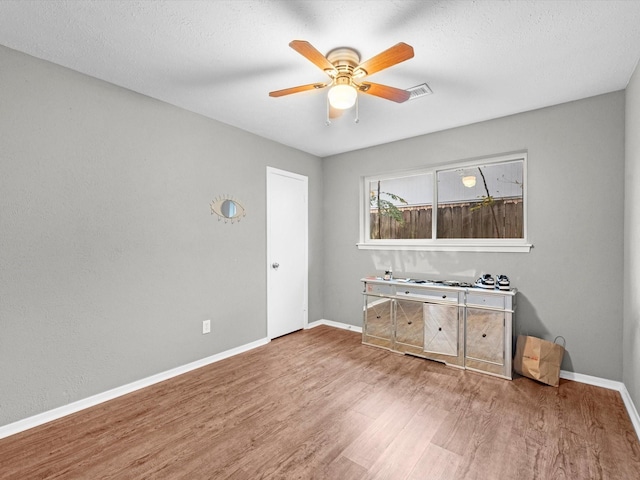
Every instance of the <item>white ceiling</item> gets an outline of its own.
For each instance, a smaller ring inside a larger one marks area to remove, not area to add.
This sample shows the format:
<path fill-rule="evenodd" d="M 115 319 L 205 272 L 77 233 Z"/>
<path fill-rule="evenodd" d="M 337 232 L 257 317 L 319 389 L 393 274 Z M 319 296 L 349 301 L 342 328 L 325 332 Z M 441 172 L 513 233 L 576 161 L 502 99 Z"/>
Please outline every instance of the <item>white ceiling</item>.
<path fill-rule="evenodd" d="M 13 48 L 322 157 L 626 88 L 640 55 L 640 1 L 539 1 L 403 1 L 399 0 L 339 1 L 212 0 L 208 1 L 58 0 L 0 0 L 0 44 Z M 367 78 L 372 81 L 405 89 L 426 82 L 434 94 L 399 104 L 367 95 L 360 95 L 360 122 L 356 125 L 350 112 L 326 127 L 326 89 L 278 98 L 268 97 L 268 91 L 327 80 L 327 75 L 287 45 L 293 39 L 307 40 L 323 53 L 340 46 L 356 48 L 364 61 L 400 41 L 413 45 L 416 57 Z"/>

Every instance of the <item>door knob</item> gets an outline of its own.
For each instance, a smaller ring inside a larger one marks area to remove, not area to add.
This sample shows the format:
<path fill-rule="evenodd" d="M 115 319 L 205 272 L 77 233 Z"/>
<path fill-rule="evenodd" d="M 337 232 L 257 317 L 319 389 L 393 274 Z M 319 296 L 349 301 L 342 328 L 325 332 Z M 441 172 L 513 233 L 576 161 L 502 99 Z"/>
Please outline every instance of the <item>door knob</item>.
<path fill-rule="evenodd" d="M 279 268 L 279 263 L 275 262 L 272 264 L 272 268 L 276 270 Z"/>

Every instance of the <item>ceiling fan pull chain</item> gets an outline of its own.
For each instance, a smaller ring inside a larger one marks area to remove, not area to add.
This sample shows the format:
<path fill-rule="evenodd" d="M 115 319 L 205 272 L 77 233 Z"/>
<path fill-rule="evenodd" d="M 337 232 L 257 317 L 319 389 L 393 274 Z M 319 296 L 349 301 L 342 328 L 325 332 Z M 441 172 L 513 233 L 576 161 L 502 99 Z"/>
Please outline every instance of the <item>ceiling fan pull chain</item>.
<path fill-rule="evenodd" d="M 326 116 L 326 120 L 325 124 L 326 126 L 330 126 L 332 122 L 330 120 L 330 103 L 327 95 L 327 101 Z"/>
<path fill-rule="evenodd" d="M 359 123 L 359 94 L 356 98 L 355 107 L 355 114 L 354 123 Z"/>

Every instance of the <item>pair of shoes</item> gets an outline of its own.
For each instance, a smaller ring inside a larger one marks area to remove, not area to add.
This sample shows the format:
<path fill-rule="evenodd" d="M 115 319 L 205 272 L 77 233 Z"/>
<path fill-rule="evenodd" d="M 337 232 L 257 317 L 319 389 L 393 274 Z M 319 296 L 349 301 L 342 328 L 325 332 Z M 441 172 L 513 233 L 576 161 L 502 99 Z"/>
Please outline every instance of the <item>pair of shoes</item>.
<path fill-rule="evenodd" d="M 498 275 L 497 278 L 497 285 L 498 289 L 503 290 L 509 290 L 510 288 L 510 283 L 509 278 L 505 275 Z"/>
<path fill-rule="evenodd" d="M 509 278 L 505 275 L 497 275 L 497 281 L 493 278 L 491 274 L 484 274 L 476 280 L 475 286 L 480 288 L 489 289 L 510 290 L 510 283 Z"/>
<path fill-rule="evenodd" d="M 483 274 L 481 277 L 476 280 L 476 286 L 481 288 L 488 289 L 494 289 L 495 287 L 495 281 L 491 274 Z"/>

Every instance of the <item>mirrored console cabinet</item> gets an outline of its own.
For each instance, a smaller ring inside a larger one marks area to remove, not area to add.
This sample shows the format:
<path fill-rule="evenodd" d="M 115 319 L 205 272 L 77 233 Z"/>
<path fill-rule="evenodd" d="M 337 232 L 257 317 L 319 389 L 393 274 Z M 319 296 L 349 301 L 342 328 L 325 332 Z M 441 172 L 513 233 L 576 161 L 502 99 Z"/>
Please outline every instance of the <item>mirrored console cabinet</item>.
<path fill-rule="evenodd" d="M 449 286 L 437 283 L 364 278 L 363 336 L 362 343 L 441 362 L 447 365 L 476 371 L 512 380 L 512 335 L 515 306 L 516 290 L 487 290 L 475 287 Z"/>

